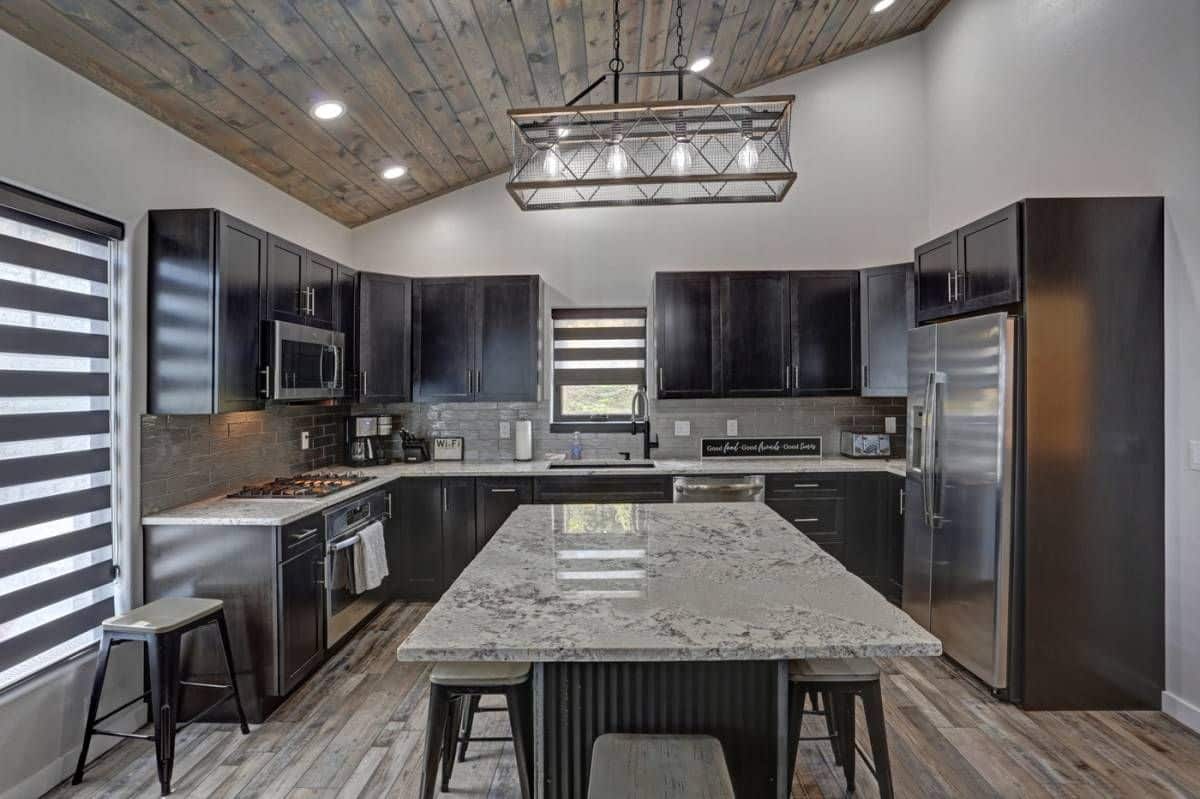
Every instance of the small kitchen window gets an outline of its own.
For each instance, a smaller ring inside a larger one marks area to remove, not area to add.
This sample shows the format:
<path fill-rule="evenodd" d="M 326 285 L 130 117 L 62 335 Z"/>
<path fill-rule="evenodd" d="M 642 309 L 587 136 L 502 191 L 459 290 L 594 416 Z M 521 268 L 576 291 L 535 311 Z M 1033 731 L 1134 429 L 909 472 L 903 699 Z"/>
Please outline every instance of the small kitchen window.
<path fill-rule="evenodd" d="M 553 406 L 552 429 L 557 432 L 570 432 L 576 430 L 604 430 L 608 426 L 629 422 L 631 406 L 635 393 L 646 386 L 646 308 L 641 308 L 552 309 L 553 337 Z"/>
<path fill-rule="evenodd" d="M 100 621 L 114 613 L 116 550 L 113 511 L 113 398 L 114 330 L 111 270 L 114 243 L 124 237 L 123 225 L 0 182 L 0 691 L 97 643 Z"/>

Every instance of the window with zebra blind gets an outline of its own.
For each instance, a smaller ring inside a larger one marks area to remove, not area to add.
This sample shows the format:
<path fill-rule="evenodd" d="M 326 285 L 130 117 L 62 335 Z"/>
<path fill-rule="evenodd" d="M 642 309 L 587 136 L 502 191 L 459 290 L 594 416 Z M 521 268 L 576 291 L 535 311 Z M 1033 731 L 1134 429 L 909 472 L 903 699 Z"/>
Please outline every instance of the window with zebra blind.
<path fill-rule="evenodd" d="M 99 638 L 98 622 L 114 613 L 113 425 L 112 370 L 114 348 L 110 291 L 113 244 L 124 236 L 120 224 L 0 182 L 0 691 L 93 645 Z"/>
<path fill-rule="evenodd" d="M 629 422 L 632 400 L 638 389 L 646 386 L 646 308 L 561 308 L 551 310 L 553 326 L 553 422 L 562 426 Z"/>

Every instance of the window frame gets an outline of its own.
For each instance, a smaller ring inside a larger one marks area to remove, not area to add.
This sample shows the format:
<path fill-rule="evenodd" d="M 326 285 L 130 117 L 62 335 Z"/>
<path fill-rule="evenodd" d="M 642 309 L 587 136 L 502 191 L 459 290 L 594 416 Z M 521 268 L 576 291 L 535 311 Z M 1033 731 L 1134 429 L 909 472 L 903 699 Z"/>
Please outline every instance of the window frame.
<path fill-rule="evenodd" d="M 648 387 L 647 368 L 649 345 L 649 331 L 648 308 L 626 306 L 621 307 L 576 307 L 551 309 L 551 369 L 551 400 L 550 429 L 551 433 L 596 432 L 613 433 L 632 432 L 630 414 L 609 414 L 567 415 L 563 413 L 563 384 L 558 379 L 560 370 L 553 367 L 560 349 L 555 347 L 557 329 L 553 323 L 557 319 L 641 319 L 643 324 L 640 338 L 643 342 L 640 367 L 625 367 L 613 368 L 613 372 L 639 369 L 642 377 L 637 383 L 615 382 L 573 383 L 569 385 L 612 385 L 633 386 L 644 391 Z"/>

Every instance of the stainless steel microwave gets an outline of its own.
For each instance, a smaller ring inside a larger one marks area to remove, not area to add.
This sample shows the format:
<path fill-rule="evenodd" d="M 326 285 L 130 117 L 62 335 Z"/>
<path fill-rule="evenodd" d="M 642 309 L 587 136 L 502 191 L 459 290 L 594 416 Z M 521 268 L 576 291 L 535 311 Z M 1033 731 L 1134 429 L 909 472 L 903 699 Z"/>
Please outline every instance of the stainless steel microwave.
<path fill-rule="evenodd" d="M 283 401 L 311 400 L 345 397 L 345 338 L 344 333 L 275 320 L 272 324 L 272 343 L 267 378 L 271 399 Z"/>

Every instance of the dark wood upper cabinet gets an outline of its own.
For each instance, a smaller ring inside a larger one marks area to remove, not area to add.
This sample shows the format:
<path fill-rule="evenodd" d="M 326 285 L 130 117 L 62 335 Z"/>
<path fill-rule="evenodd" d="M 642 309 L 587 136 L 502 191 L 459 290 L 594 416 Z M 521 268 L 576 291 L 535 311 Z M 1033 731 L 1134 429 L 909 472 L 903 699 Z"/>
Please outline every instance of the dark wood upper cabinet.
<path fill-rule="evenodd" d="M 916 248 L 914 260 L 916 299 L 916 315 L 918 322 L 954 314 L 954 282 L 959 270 L 958 232 L 954 231 Z"/>
<path fill-rule="evenodd" d="M 482 549 L 519 505 L 533 503 L 533 483 L 531 478 L 497 477 L 481 477 L 475 479 L 476 505 L 476 552 Z"/>
<path fill-rule="evenodd" d="M 720 274 L 713 272 L 694 273 L 657 273 L 655 278 L 655 359 L 657 370 L 657 397 L 662 398 L 703 398 L 720 396 L 722 388 L 721 371 L 721 307 Z"/>
<path fill-rule="evenodd" d="M 540 309 L 540 279 L 534 275 L 479 278 L 417 279 L 413 282 L 412 353 L 413 393 L 415 401 L 536 401 L 538 382 L 538 344 Z"/>
<path fill-rule="evenodd" d="M 474 281 L 474 303 L 473 308 L 476 361 L 473 386 L 475 399 L 490 401 L 536 401 L 538 392 L 538 345 L 540 302 L 540 279 L 536 276 L 477 277 Z"/>
<path fill-rule="evenodd" d="M 1021 296 L 1021 203 L 1015 203 L 958 230 L 959 265 L 962 275 L 957 300 L 963 312 L 1018 302 Z"/>
<path fill-rule="evenodd" d="M 915 325 L 913 264 L 898 264 L 862 270 L 860 274 L 861 301 L 860 306 L 861 323 L 862 379 L 861 392 L 863 396 L 889 396 L 902 397 L 907 395 L 907 331 Z"/>
<path fill-rule="evenodd" d="M 858 394 L 860 384 L 859 314 L 860 292 L 858 272 L 850 270 L 822 271 L 797 271 L 789 273 L 791 301 L 792 359 L 792 396 Z"/>
<path fill-rule="evenodd" d="M 304 323 L 308 304 L 307 297 L 302 291 L 307 273 L 308 252 L 303 248 L 271 234 L 269 239 L 268 274 L 268 302 L 267 309 L 270 319 Z"/>
<path fill-rule="evenodd" d="M 357 372 L 352 392 L 362 401 L 379 402 L 408 402 L 411 398 L 410 352 L 412 280 L 406 277 L 360 272 L 358 276 L 357 328 L 355 332 Z"/>
<path fill-rule="evenodd" d="M 306 324 L 323 327 L 334 327 L 336 313 L 337 279 L 339 264 L 309 251 L 305 266 L 304 277 L 301 290 L 309 292 L 309 312 L 304 320 Z"/>
<path fill-rule="evenodd" d="M 412 378 L 414 399 L 419 402 L 466 401 L 472 399 L 474 382 L 473 311 L 472 281 L 468 278 L 418 279 L 412 283 Z"/>
<path fill-rule="evenodd" d="M 149 222 L 148 272 L 148 412 L 154 414 L 213 414 L 260 409 L 265 406 L 260 320 L 262 316 L 267 273 L 268 233 L 232 217 L 211 209 L 151 211 Z"/>
<path fill-rule="evenodd" d="M 721 279 L 721 336 L 723 347 L 723 395 L 729 397 L 768 397 L 789 395 L 792 385 L 790 307 L 787 272 L 733 272 L 724 274 Z"/>

